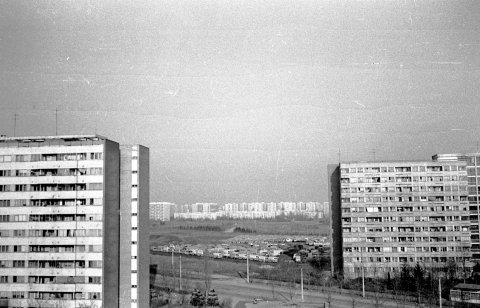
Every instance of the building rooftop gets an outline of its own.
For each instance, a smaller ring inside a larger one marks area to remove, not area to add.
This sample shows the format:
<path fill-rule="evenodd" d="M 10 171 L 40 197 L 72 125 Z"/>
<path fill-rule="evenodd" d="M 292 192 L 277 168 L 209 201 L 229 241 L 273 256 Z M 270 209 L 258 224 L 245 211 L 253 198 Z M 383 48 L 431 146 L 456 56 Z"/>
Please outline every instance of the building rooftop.
<path fill-rule="evenodd" d="M 480 156 L 480 153 L 448 153 L 446 154 L 436 154 L 432 156 L 432 159 L 435 160 L 439 159 L 444 160 L 455 160 L 453 161 L 460 159 L 473 156 Z"/>
<path fill-rule="evenodd" d="M 108 138 L 98 135 L 69 135 L 47 136 L 32 136 L 12 137 L 8 137 L 4 135 L 0 135 L 0 142 L 11 142 L 9 141 L 18 142 L 43 142 L 47 140 L 53 140 L 74 141 L 83 141 L 90 140 L 94 141 L 107 139 Z"/>
<path fill-rule="evenodd" d="M 341 161 L 340 166 L 344 165 L 365 164 L 375 165 L 388 164 L 442 164 L 453 163 L 451 162 L 462 164 L 462 162 L 460 161 L 439 161 L 417 160 L 393 160 L 391 161 L 360 161 L 342 162 Z"/>
<path fill-rule="evenodd" d="M 476 291 L 480 291 L 480 285 L 474 284 L 461 283 L 456 285 L 452 288 L 455 289 L 467 290 Z"/>

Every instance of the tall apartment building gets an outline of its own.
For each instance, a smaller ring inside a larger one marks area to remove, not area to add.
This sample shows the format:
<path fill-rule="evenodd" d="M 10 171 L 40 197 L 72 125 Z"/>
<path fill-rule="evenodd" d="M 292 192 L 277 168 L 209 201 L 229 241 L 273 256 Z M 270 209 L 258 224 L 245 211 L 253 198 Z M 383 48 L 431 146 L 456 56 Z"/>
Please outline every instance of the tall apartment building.
<path fill-rule="evenodd" d="M 435 161 L 462 161 L 466 162 L 467 174 L 468 202 L 469 200 L 469 214 L 471 238 L 472 244 L 472 262 L 480 262 L 480 236 L 479 232 L 480 220 L 480 166 L 480 153 L 468 153 L 466 154 L 438 154 L 431 157 Z"/>
<path fill-rule="evenodd" d="M 170 221 L 171 216 L 173 216 L 171 212 L 172 212 L 172 207 L 174 210 L 175 204 L 168 202 L 150 202 L 150 212 L 149 216 L 151 220 Z"/>
<path fill-rule="evenodd" d="M 149 149 L 140 145 L 120 145 L 120 183 L 121 187 L 120 192 L 120 280 L 119 301 L 120 307 L 128 307 L 132 308 L 143 307 L 148 308 L 150 295 L 149 288 L 149 265 L 150 267 L 149 243 Z"/>
<path fill-rule="evenodd" d="M 148 266 L 148 256 L 142 257 L 143 252 L 148 252 L 148 224 L 135 224 L 148 216 L 148 151 L 139 159 L 132 155 L 128 157 L 118 143 L 96 135 L 80 136 L 4 137 L 0 139 L 0 306 L 15 307 L 149 307 Z M 126 284 L 131 292 L 127 303 L 122 300 Z M 134 269 L 134 260 L 146 260 L 145 266 Z M 135 167 L 138 171 L 138 184 L 133 184 Z M 138 283 L 134 284 L 133 271 L 137 271 Z M 135 303 L 134 287 L 140 290 Z M 128 265 L 124 266 L 125 261 L 122 257 L 128 258 Z M 146 286 L 139 277 L 146 280 Z"/>
<path fill-rule="evenodd" d="M 464 266 L 467 271 L 473 266 L 470 262 L 471 254 L 470 225 L 469 221 L 466 162 L 457 161 L 439 161 L 437 162 L 376 162 L 342 163 L 338 166 L 329 166 L 332 213 L 332 261 L 333 270 L 343 273 L 346 277 L 357 277 L 365 270 L 365 276 L 375 276 L 384 277 L 389 272 L 395 275 L 405 263 L 413 266 L 418 263 L 427 267 L 444 268 L 450 260 Z"/>

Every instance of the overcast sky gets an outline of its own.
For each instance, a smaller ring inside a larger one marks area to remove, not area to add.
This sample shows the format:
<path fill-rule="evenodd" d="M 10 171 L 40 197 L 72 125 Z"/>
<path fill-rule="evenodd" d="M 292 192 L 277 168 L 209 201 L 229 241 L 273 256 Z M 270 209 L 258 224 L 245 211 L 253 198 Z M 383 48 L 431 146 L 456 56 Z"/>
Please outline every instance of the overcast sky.
<path fill-rule="evenodd" d="M 14 134 L 14 114 L 18 113 L 16 136 L 55 135 L 55 109 L 58 109 L 58 134 L 99 134 L 122 143 L 139 143 L 149 147 L 151 155 L 151 200 L 182 203 L 205 202 L 266 201 L 327 201 L 327 164 L 341 161 L 430 159 L 434 153 L 473 152 L 480 147 L 480 3 L 474 1 L 191 1 L 0 1 L 0 134 Z"/>

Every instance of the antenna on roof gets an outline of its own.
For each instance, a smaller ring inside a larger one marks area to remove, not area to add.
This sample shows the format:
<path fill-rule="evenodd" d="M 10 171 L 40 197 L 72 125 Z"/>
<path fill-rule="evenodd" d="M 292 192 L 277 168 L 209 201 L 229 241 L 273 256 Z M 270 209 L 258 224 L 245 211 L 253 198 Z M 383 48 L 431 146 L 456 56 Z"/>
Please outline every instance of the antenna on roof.
<path fill-rule="evenodd" d="M 340 165 L 341 162 L 341 151 L 339 147 L 338 152 L 338 161 Z"/>
<path fill-rule="evenodd" d="M 15 113 L 14 116 L 14 126 L 13 135 L 15 138 L 16 134 L 16 127 L 17 113 Z"/>
<path fill-rule="evenodd" d="M 55 134 L 57 137 L 58 133 L 58 109 L 55 109 Z"/>

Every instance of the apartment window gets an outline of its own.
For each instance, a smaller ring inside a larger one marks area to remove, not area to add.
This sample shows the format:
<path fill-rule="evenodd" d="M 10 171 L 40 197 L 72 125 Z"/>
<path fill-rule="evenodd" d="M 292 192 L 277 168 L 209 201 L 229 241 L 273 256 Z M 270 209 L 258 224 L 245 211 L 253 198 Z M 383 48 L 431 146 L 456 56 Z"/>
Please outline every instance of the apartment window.
<path fill-rule="evenodd" d="M 41 161 L 41 154 L 31 154 L 30 161 L 32 162 Z"/>
<path fill-rule="evenodd" d="M 11 176 L 11 170 L 0 170 L 0 177 L 6 177 Z"/>
<path fill-rule="evenodd" d="M 88 261 L 88 267 L 91 268 L 102 268 L 102 261 Z"/>
<path fill-rule="evenodd" d="M 25 252 L 26 250 L 26 248 L 25 250 L 26 246 L 18 245 L 14 245 L 13 248 L 13 252 Z"/>
<path fill-rule="evenodd" d="M 456 165 L 451 165 L 450 167 L 450 171 L 457 171 L 458 169 Z"/>
<path fill-rule="evenodd" d="M 17 222 L 22 222 L 27 221 L 27 215 L 14 215 L 13 218 L 14 216 L 14 221 Z"/>
<path fill-rule="evenodd" d="M 89 174 L 92 175 L 102 175 L 103 173 L 103 169 L 101 168 L 90 168 L 89 170 Z"/>
<path fill-rule="evenodd" d="M 101 183 L 90 183 L 89 186 L 89 190 L 102 190 L 103 188 L 103 184 Z"/>
<path fill-rule="evenodd" d="M 9 222 L 10 220 L 10 215 L 0 215 L 0 222 Z"/>
<path fill-rule="evenodd" d="M 18 162 L 28 162 L 29 160 L 29 155 L 16 155 L 15 159 L 17 163 Z"/>
<path fill-rule="evenodd" d="M 15 283 L 24 283 L 25 281 L 25 277 L 23 276 L 12 276 L 12 282 Z"/>
<path fill-rule="evenodd" d="M 88 252 L 102 252 L 102 245 L 88 245 Z"/>
<path fill-rule="evenodd" d="M 27 186 L 26 184 L 23 184 L 19 185 L 15 185 L 15 191 L 27 191 Z"/>
<path fill-rule="evenodd" d="M 9 281 L 8 276 L 0 276 L 0 283 L 8 283 Z"/>
<path fill-rule="evenodd" d="M 99 300 L 101 299 L 101 295 L 100 297 L 101 293 L 99 292 L 88 292 L 88 299 L 95 300 Z"/>
<path fill-rule="evenodd" d="M 102 158 L 102 153 L 90 153 L 90 159 L 93 160 L 101 160 Z"/>
<path fill-rule="evenodd" d="M 76 252 L 85 252 L 85 245 L 77 245 L 75 249 Z"/>
<path fill-rule="evenodd" d="M 26 235 L 26 230 L 13 230 L 13 236 L 16 237 L 25 237 Z"/>
<path fill-rule="evenodd" d="M 77 229 L 74 234 L 76 235 L 74 236 L 80 237 L 84 237 L 86 234 L 86 230 Z"/>
<path fill-rule="evenodd" d="M 95 277 L 88 277 L 88 282 L 94 284 L 101 284 L 101 277 L 97 276 L 93 276 Z"/>
<path fill-rule="evenodd" d="M 0 192 L 7 192 L 12 191 L 12 186 L 10 185 L 0 185 Z"/>

